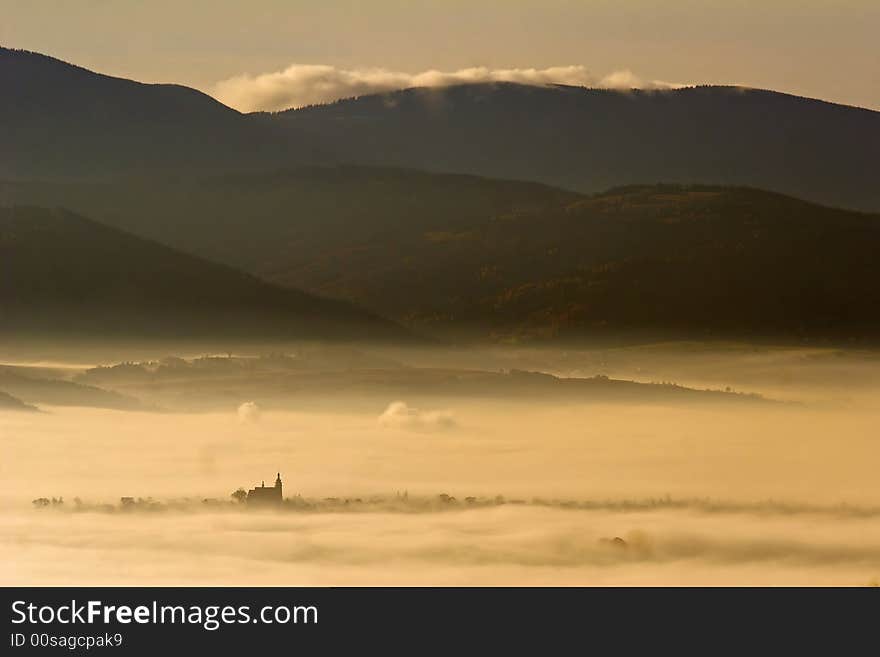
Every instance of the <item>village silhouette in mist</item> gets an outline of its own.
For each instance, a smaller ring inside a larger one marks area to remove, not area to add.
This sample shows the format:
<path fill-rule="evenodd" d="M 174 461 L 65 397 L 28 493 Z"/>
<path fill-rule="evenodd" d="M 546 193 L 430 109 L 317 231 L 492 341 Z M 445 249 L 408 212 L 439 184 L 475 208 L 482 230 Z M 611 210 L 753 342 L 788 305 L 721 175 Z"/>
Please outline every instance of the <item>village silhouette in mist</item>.
<path fill-rule="evenodd" d="M 272 486 L 266 486 L 265 480 L 248 490 L 240 486 L 230 494 L 229 499 L 181 497 L 163 501 L 148 497 L 122 496 L 117 504 L 86 501 L 78 497 L 73 498 L 72 504 L 67 504 L 63 497 L 40 497 L 31 501 L 34 508 L 60 511 L 118 513 L 189 511 L 196 510 L 226 510 L 240 512 L 392 512 L 413 513 L 436 512 L 509 506 L 524 506 L 579 510 L 630 512 L 673 510 L 687 510 L 708 513 L 773 513 L 791 516 L 804 514 L 859 518 L 880 518 L 880 506 L 844 503 L 834 504 L 816 504 L 768 499 L 751 502 L 727 500 L 707 497 L 674 497 L 668 494 L 660 497 L 586 500 L 535 497 L 529 498 L 508 498 L 503 495 L 458 497 L 444 493 L 433 495 L 411 495 L 408 490 L 396 491 L 392 494 L 376 494 L 357 497 L 306 497 L 299 493 L 284 498 L 282 477 L 279 471 Z"/>

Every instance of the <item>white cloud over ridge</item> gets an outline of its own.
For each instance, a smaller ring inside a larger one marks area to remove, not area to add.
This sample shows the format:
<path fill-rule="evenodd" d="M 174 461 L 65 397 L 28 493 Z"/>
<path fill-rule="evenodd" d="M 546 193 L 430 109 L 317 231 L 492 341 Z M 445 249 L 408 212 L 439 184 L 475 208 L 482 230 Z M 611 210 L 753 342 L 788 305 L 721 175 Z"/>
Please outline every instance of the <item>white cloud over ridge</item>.
<path fill-rule="evenodd" d="M 218 82 L 211 92 L 222 102 L 241 111 L 275 111 L 331 102 L 338 99 L 416 87 L 441 87 L 466 83 L 509 82 L 534 85 L 560 84 L 578 86 L 621 89 L 642 88 L 675 88 L 683 85 L 654 80 L 643 80 L 628 70 L 618 70 L 604 76 L 597 76 L 581 65 L 558 66 L 540 69 L 532 68 L 492 69 L 485 67 L 475 67 L 451 71 L 429 70 L 417 73 L 409 73 L 380 68 L 343 69 L 328 65 L 291 64 L 285 70 L 254 75 L 243 74 Z"/>

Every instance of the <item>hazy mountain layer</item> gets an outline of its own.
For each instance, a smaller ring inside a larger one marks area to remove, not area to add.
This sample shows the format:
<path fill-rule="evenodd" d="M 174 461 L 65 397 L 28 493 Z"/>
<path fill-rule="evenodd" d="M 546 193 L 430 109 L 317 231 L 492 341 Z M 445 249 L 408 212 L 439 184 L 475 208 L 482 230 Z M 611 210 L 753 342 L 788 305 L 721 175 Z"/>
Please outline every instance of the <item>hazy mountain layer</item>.
<path fill-rule="evenodd" d="M 10 410 L 17 411 L 34 411 L 39 410 L 35 407 L 27 404 L 3 391 L 0 391 L 0 411 L 6 411 Z"/>
<path fill-rule="evenodd" d="M 477 369 L 375 365 L 350 367 L 331 362 L 321 366 L 312 358 L 295 355 L 277 355 L 258 358 L 210 357 L 189 360 L 170 358 L 155 362 L 121 364 L 90 369 L 82 373 L 77 380 L 123 392 L 166 408 L 178 410 L 229 410 L 235 400 L 251 400 L 260 408 L 268 409 L 336 406 L 340 397 L 350 401 L 350 409 L 384 407 L 394 399 L 428 403 L 432 400 L 539 400 L 570 403 L 621 402 L 680 404 L 754 402 L 773 403 L 757 395 L 717 390 L 698 390 L 673 384 L 656 384 L 614 379 L 604 376 L 562 378 L 544 373 L 523 370 L 489 371 Z M 392 405 L 389 422 L 427 420 L 429 424 L 443 426 L 453 422 L 443 414 L 423 419 L 409 412 L 405 403 L 398 408 Z M 251 419 L 246 408 L 240 411 L 240 419 Z"/>
<path fill-rule="evenodd" d="M 135 398 L 90 385 L 86 385 L 70 381 L 33 376 L 22 373 L 20 368 L 0 366 L 0 388 L 27 402 L 61 406 L 70 406 L 104 408 L 126 410 L 141 410 L 146 407 Z"/>

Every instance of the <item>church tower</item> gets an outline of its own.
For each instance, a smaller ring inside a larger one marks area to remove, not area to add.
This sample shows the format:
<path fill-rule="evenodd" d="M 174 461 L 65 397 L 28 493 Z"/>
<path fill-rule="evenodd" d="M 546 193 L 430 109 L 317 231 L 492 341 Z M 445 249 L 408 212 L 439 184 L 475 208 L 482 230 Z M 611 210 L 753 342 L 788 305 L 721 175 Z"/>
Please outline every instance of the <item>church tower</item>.
<path fill-rule="evenodd" d="M 264 481 L 260 486 L 249 490 L 246 498 L 248 503 L 258 506 L 275 506 L 283 504 L 283 491 L 280 471 L 277 476 L 273 487 L 266 487 Z"/>

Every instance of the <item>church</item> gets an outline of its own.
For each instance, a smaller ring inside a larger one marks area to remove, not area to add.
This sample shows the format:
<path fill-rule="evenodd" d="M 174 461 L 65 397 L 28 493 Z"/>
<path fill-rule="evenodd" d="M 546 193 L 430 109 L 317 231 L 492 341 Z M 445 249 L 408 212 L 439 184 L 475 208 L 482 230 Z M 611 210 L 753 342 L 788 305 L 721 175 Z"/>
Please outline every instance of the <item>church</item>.
<path fill-rule="evenodd" d="M 261 506 L 279 506 L 283 503 L 282 484 L 279 471 L 273 487 L 266 487 L 264 480 L 260 487 L 256 487 L 248 491 L 247 498 L 248 505 Z"/>

